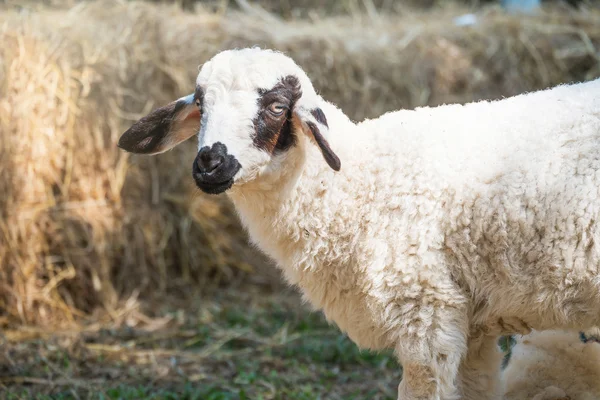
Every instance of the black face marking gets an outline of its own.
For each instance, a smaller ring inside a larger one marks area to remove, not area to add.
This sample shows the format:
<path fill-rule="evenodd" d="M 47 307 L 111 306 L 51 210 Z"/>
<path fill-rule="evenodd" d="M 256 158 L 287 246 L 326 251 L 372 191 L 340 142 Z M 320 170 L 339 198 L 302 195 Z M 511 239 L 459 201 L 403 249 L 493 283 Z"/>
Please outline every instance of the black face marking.
<path fill-rule="evenodd" d="M 255 129 L 254 144 L 257 148 L 264 150 L 271 154 L 287 150 L 295 143 L 295 138 L 292 126 L 292 111 L 295 104 L 301 96 L 301 90 L 299 81 L 297 77 L 290 75 L 281 79 L 281 81 L 270 90 L 260 89 L 258 102 L 259 108 L 258 114 L 253 121 Z M 286 107 L 286 111 L 279 116 L 275 115 L 269 111 L 269 106 L 274 103 L 278 103 Z"/>
<path fill-rule="evenodd" d="M 328 125 L 326 117 L 322 110 L 320 108 L 316 108 L 311 110 L 311 114 L 312 114 L 316 121 L 327 127 L 328 127 Z"/>
<path fill-rule="evenodd" d="M 204 92 L 203 88 L 198 85 L 197 85 L 195 89 L 194 98 L 194 102 L 196 106 L 200 107 L 203 105 L 204 97 Z"/>
<path fill-rule="evenodd" d="M 255 129 L 255 135 L 253 141 L 256 147 L 272 154 L 286 150 L 295 144 L 296 138 L 292 123 L 292 117 L 294 106 L 302 94 L 300 84 L 297 77 L 290 75 L 281 79 L 281 81 L 270 90 L 262 89 L 258 91 L 260 96 L 258 100 L 259 109 L 257 117 L 253 121 Z M 331 168 L 338 172 L 341 168 L 341 162 L 328 143 L 315 122 L 304 120 L 308 127 L 325 160 Z M 328 129 L 327 118 L 320 108 L 315 108 L 309 111 L 315 121 Z M 283 107 L 287 109 L 285 113 L 279 114 L 269 109 L 272 104 L 275 111 Z"/>

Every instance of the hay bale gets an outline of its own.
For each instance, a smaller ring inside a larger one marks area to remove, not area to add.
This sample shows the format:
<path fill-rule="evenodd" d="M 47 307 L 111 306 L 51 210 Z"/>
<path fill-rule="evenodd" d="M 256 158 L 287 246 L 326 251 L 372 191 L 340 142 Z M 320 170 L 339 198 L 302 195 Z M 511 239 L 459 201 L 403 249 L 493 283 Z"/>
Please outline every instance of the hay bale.
<path fill-rule="evenodd" d="M 376 16 L 329 18 L 310 23 L 306 21 L 283 22 L 270 14 L 241 14 L 185 13 L 175 6 L 114 2 L 85 2 L 68 10 L 36 8 L 29 12 L 6 10 L 0 17 L 0 157 L 0 307 L 10 321 L 45 324 L 74 321 L 100 308 L 119 323 L 133 307 L 128 299 L 145 299 L 179 287 L 178 293 L 218 282 L 225 283 L 266 262 L 250 249 L 229 203 L 222 197 L 206 196 L 195 189 L 189 175 L 196 144 L 192 141 L 160 157 L 131 157 L 114 146 L 123 129 L 153 108 L 190 92 L 199 65 L 222 49 L 258 45 L 285 50 L 304 67 L 324 96 L 340 105 L 355 120 L 376 116 L 391 109 L 501 97 L 560 83 L 600 76 L 597 46 L 600 39 L 600 12 L 576 13 L 558 9 L 539 16 L 520 19 L 504 15 L 493 8 L 479 16 L 479 24 L 469 28 L 455 27 L 451 20 L 460 11 L 444 10 L 398 17 Z"/>
<path fill-rule="evenodd" d="M 200 195 L 189 180 L 190 171 L 180 160 L 193 160 L 194 145 L 192 141 L 166 157 L 130 159 L 114 145 L 126 125 L 154 107 L 187 90 L 191 73 L 172 60 L 165 59 L 162 49 L 172 37 L 163 37 L 160 11 L 145 6 L 105 9 L 97 3 L 69 11 L 46 11 L 25 15 L 7 15 L 1 34 L 0 117 L 0 191 L 0 226 L 3 236 L 0 246 L 0 308 L 14 320 L 47 324 L 72 321 L 100 306 L 115 316 L 127 297 L 165 291 L 184 282 L 199 286 L 205 281 L 229 281 L 238 270 L 249 271 L 256 257 L 248 248 L 247 241 L 227 203 L 218 198 Z"/>

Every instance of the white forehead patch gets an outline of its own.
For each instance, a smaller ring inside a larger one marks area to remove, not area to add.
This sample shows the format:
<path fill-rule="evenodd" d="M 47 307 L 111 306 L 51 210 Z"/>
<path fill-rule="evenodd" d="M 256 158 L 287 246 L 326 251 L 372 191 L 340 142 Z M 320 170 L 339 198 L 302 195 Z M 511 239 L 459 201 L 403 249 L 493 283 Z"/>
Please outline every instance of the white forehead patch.
<path fill-rule="evenodd" d="M 284 76 L 293 75 L 299 79 L 304 94 L 311 96 L 314 92 L 312 85 L 306 74 L 291 58 L 280 52 L 256 48 L 249 48 L 237 50 L 227 50 L 218 54 L 202 66 L 195 83 L 205 88 L 209 103 L 213 97 L 218 97 L 227 92 L 241 90 L 246 90 L 269 89 L 276 85 Z"/>

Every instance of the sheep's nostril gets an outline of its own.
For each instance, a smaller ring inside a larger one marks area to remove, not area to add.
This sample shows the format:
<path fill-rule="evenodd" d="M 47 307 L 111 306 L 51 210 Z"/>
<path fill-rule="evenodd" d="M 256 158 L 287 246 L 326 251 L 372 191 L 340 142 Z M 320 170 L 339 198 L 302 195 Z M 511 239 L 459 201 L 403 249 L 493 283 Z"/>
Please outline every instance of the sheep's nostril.
<path fill-rule="evenodd" d="M 206 172 L 211 172 L 221 165 L 223 161 L 223 158 L 219 156 L 211 159 L 210 159 L 206 165 Z"/>
<path fill-rule="evenodd" d="M 211 152 L 201 152 L 197 158 L 196 162 L 198 167 L 199 171 L 203 173 L 209 173 L 213 171 L 221 165 L 223 161 L 223 157 L 220 156 Z"/>
<path fill-rule="evenodd" d="M 200 161 L 204 163 L 209 162 L 212 157 L 211 152 L 209 151 L 201 151 L 199 154 Z"/>

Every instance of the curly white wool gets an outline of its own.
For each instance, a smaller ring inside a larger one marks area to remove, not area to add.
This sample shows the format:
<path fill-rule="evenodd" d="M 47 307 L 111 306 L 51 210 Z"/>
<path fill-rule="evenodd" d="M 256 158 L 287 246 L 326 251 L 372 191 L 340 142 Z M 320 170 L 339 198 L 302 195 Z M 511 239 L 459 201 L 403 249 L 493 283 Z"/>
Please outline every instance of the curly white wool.
<path fill-rule="evenodd" d="M 500 354 L 495 343 L 500 333 L 526 332 L 530 329 L 583 328 L 600 324 L 600 198 L 600 80 L 558 87 L 495 101 L 390 112 L 378 118 L 355 123 L 316 93 L 308 77 L 291 59 L 280 53 L 256 48 L 221 52 L 202 67 L 196 83 L 204 92 L 199 147 L 209 148 L 219 141 L 242 166 L 228 192 L 252 241 L 275 261 L 289 282 L 300 287 L 306 299 L 349 335 L 359 346 L 372 349 L 393 348 L 403 366 L 403 379 L 399 387 L 399 399 L 498 399 Z M 257 97 L 261 89 L 269 89 L 290 74 L 298 79 L 303 94 L 293 108 L 294 145 L 282 152 L 269 153 L 255 146 L 253 120 L 259 111 Z M 163 118 L 143 120 L 122 143 L 134 152 L 145 133 L 172 129 Z M 310 124 L 316 126 L 342 163 L 338 173 L 323 161 L 323 141 L 316 143 Z M 164 143 L 174 143 L 190 136 L 166 136 Z M 172 104 L 161 112 L 179 109 Z M 164 149 L 141 147 L 144 152 Z"/>
<path fill-rule="evenodd" d="M 468 355 L 469 333 L 502 320 L 521 319 L 526 326 L 541 329 L 560 327 L 586 327 L 600 323 L 599 251 L 600 125 L 600 80 L 531 93 L 497 101 L 392 112 L 355 125 L 335 106 L 319 98 L 317 104 L 324 112 L 329 123 L 328 140 L 342 161 L 341 172 L 332 172 L 322 161 L 318 150 L 304 135 L 276 172 L 231 189 L 230 195 L 253 241 L 279 264 L 289 282 L 299 286 L 307 299 L 363 348 L 394 348 L 404 367 L 404 379 L 399 388 L 399 399 L 451 399 L 460 397 L 479 400 L 497 397 L 495 386 L 499 356 L 494 346 L 496 334 L 474 343 Z"/>
<path fill-rule="evenodd" d="M 363 348 L 394 348 L 404 367 L 404 378 L 399 388 L 399 399 L 453 399 L 463 395 L 465 399 L 495 398 L 499 355 L 494 346 L 498 331 L 468 345 L 471 333 L 504 320 L 521 320 L 526 328 L 588 327 L 600 323 L 598 227 L 600 175 L 600 80 L 531 93 L 497 101 L 392 112 L 355 125 L 337 108 L 319 97 L 316 104 L 323 110 L 329 123 L 328 140 L 342 161 L 342 171 L 333 173 L 322 161 L 318 149 L 303 135 L 296 146 L 277 167 L 278 171 L 233 188 L 229 193 L 254 243 L 278 262 L 289 282 L 299 286 L 307 299 Z"/>
<path fill-rule="evenodd" d="M 518 337 L 507 366 L 502 373 L 504 400 L 592 400 L 600 398 L 600 344 L 596 342 L 582 343 L 577 331 L 569 331 L 552 330 L 539 332 L 534 331 L 527 335 Z"/>

